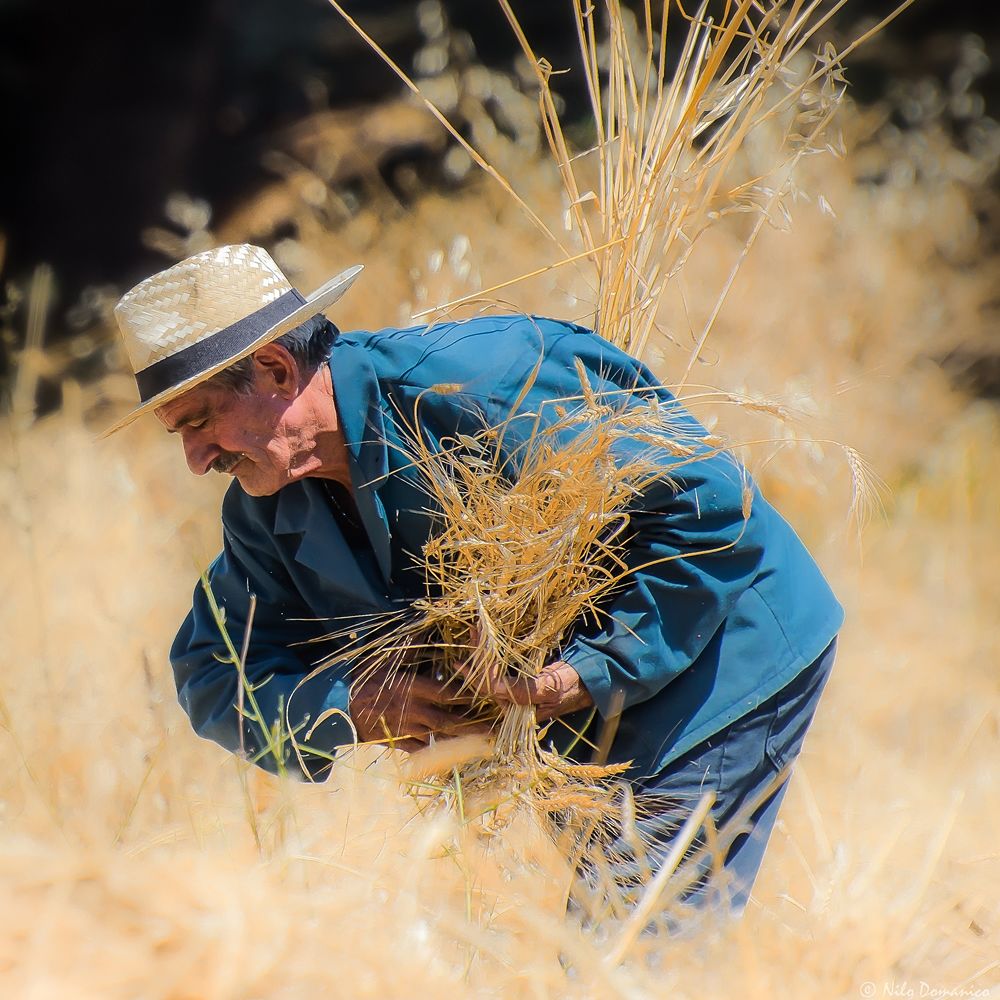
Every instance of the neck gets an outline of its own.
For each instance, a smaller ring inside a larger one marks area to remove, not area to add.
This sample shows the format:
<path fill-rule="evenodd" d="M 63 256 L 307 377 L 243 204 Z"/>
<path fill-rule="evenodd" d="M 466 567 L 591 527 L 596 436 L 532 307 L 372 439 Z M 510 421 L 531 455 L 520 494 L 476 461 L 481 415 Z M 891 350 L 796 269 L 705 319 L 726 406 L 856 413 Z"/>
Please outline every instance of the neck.
<path fill-rule="evenodd" d="M 305 390 L 308 397 L 315 428 L 313 458 L 307 477 L 336 480 L 351 489 L 351 482 L 346 441 L 341 426 L 328 365 L 324 363 L 315 372 Z"/>

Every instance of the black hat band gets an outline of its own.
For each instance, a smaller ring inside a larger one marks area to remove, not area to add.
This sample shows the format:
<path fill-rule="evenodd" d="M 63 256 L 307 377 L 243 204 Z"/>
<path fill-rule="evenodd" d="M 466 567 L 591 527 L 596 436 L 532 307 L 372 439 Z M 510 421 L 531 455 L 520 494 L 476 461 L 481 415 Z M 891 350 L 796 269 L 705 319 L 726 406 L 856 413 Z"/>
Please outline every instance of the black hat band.
<path fill-rule="evenodd" d="M 136 384 L 143 404 L 159 394 L 185 382 L 224 362 L 237 357 L 271 329 L 306 303 L 304 296 L 294 287 L 271 302 L 235 323 L 135 373 Z"/>

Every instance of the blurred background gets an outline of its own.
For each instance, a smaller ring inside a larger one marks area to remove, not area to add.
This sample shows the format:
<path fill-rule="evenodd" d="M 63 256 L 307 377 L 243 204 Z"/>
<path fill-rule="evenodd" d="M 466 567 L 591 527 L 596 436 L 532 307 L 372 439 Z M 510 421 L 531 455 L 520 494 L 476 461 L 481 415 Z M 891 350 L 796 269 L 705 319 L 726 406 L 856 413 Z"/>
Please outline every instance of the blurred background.
<path fill-rule="evenodd" d="M 119 0 L 52 11 L 26 0 L 1 0 L 0 5 L 0 96 L 8 125 L 8 152 L 0 169 L 0 265 L 6 300 L 0 375 L 8 374 L 24 339 L 24 303 L 17 295 L 40 262 L 51 266 L 55 276 L 46 341 L 53 346 L 69 339 L 74 375 L 89 377 L 115 364 L 106 332 L 80 337 L 105 318 L 109 302 L 137 281 L 198 245 L 190 231 L 208 228 L 219 241 L 254 240 L 270 246 L 299 235 L 295 211 L 304 200 L 333 228 L 382 194 L 406 203 L 430 190 L 447 191 L 482 179 L 429 115 L 405 99 L 405 87 L 326 0 L 213 0 L 137 5 Z M 1000 72 L 996 67 L 1000 19 L 993 7 L 966 0 L 921 0 L 852 56 L 848 74 L 853 99 L 864 105 L 886 102 L 886 130 L 918 131 L 933 121 L 955 138 L 957 148 L 979 153 L 996 141 L 990 117 L 1000 105 Z M 412 3 L 374 0 L 348 8 L 396 61 L 472 136 L 483 113 L 509 135 L 538 128 L 516 97 L 532 93 L 532 82 L 498 5 L 470 0 Z M 579 67 L 575 27 L 565 4 L 513 4 L 530 38 L 557 68 Z M 892 0 L 850 0 L 829 22 L 827 37 L 843 43 L 893 10 Z M 568 121 L 585 125 L 589 111 L 581 73 L 568 73 L 556 86 Z M 958 358 L 978 388 L 1000 393 L 1000 361 L 993 354 Z M 984 186 L 978 212 L 991 239 L 1000 225 L 992 198 L 996 174 Z M 59 371 L 38 384 L 41 409 L 59 405 Z M 873 173 L 864 183 L 883 184 L 887 178 Z"/>
<path fill-rule="evenodd" d="M 920 0 L 846 60 L 847 90 L 833 151 L 803 161 L 787 215 L 764 229 L 735 282 L 687 391 L 700 416 L 732 439 L 767 493 L 810 546 L 848 611 L 837 666 L 798 765 L 746 919 L 689 941 L 641 941 L 633 961 L 614 971 L 600 965 L 600 942 L 566 925 L 554 891 L 560 867 L 525 830 L 484 845 L 447 817 L 429 820 L 400 788 L 393 762 L 341 768 L 329 786 L 282 786 L 193 736 L 177 702 L 166 654 L 199 572 L 218 549 L 222 477 L 190 477 L 178 447 L 147 420 L 100 444 L 94 435 L 135 403 L 135 389 L 110 311 L 134 281 L 221 242 L 259 242 L 304 292 L 359 260 L 367 270 L 331 317 L 344 329 L 408 324 L 415 313 L 539 268 L 540 275 L 503 290 L 492 305 L 592 321 L 594 288 L 586 266 L 545 271 L 555 255 L 517 205 L 482 173 L 335 10 L 322 0 L 217 0 L 59 5 L 0 0 L 0 103 L 8 128 L 0 170 L 0 510 L 6 538 L 0 557 L 0 996 L 267 998 L 329 995 L 332 976 L 357 996 L 1000 996 L 1000 802 L 995 775 L 1000 753 L 1000 350 L 997 249 L 1000 238 L 1000 35 L 993 6 L 966 0 Z M 553 229 L 561 226 L 566 203 L 539 122 L 534 81 L 498 8 L 482 0 L 369 1 L 345 6 Z M 646 359 L 669 385 L 676 379 L 748 239 L 746 215 L 713 226 L 673 284 Z M 512 3 L 534 48 L 565 74 L 554 78 L 569 136 L 582 150 L 593 138 L 569 3 Z M 848 0 L 815 41 L 845 47 L 893 9 L 891 0 Z M 749 178 L 763 171 L 779 138 L 765 132 L 748 140 L 736 168 Z M 867 468 L 869 518 L 850 518 L 856 473 Z M 705 404 L 701 385 L 716 387 L 741 405 Z"/>

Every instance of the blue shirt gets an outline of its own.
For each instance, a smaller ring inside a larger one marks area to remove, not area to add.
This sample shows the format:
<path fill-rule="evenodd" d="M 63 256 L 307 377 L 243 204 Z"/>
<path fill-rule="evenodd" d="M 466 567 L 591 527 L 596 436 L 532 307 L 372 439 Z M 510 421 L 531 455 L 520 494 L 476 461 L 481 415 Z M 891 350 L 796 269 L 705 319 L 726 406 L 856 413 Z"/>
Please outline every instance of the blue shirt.
<path fill-rule="evenodd" d="M 370 547 L 357 545 L 357 531 L 345 533 L 323 480 L 304 479 L 264 498 L 249 497 L 235 481 L 222 503 L 224 547 L 208 576 L 236 645 L 242 640 L 251 593 L 258 597 L 246 670 L 263 717 L 296 731 L 303 753 L 287 757 L 313 776 L 319 774 L 337 747 L 353 741 L 347 715 L 351 663 L 343 660 L 317 671 L 313 665 L 348 640 L 304 641 L 357 628 L 427 592 L 418 556 L 435 523 L 407 452 L 406 424 L 416 416 L 428 442 L 497 425 L 515 413 L 533 416 L 509 421 L 503 445 L 513 452 L 551 400 L 579 394 L 578 362 L 598 392 L 648 387 L 668 408 L 682 433 L 699 437 L 706 433 L 644 366 L 590 331 L 566 322 L 527 316 L 492 316 L 459 323 L 338 335 L 329 358 L 336 404 L 346 439 L 354 498 Z M 702 454 L 648 487 L 630 510 L 629 581 L 603 606 L 607 613 L 599 622 L 582 622 L 558 656 L 577 669 L 602 718 L 612 711 L 619 690 L 624 704 L 610 760 L 633 761 L 632 775 L 650 775 L 774 695 L 822 652 L 842 625 L 842 609 L 794 531 L 765 500 L 733 457 L 703 448 Z M 201 587 L 170 651 L 180 699 L 198 733 L 234 751 L 241 745 L 236 670 L 216 657 L 224 648 Z M 242 745 L 252 755 L 263 747 L 258 727 L 244 719 Z M 257 762 L 273 770 L 277 763 L 266 753 Z M 745 517 L 745 489 L 752 493 L 749 517 Z M 587 712 L 566 720 L 583 726 Z"/>

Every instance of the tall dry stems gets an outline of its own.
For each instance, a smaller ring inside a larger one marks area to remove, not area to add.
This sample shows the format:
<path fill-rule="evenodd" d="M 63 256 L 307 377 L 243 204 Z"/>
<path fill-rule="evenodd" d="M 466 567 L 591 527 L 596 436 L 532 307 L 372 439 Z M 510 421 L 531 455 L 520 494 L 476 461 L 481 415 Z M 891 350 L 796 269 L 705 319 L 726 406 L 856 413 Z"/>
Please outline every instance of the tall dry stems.
<path fill-rule="evenodd" d="M 765 224 L 787 222 L 785 202 L 795 191 L 794 168 L 807 155 L 837 148 L 829 129 L 845 87 L 836 51 L 809 52 L 809 44 L 826 17 L 821 0 L 737 0 L 712 19 L 705 1 L 693 17 L 667 2 L 657 23 L 648 4 L 639 26 L 617 0 L 608 0 L 600 9 L 577 1 L 574 13 L 596 137 L 594 149 L 581 152 L 571 147 L 557 109 L 551 65 L 536 54 L 508 2 L 499 2 L 537 78 L 542 125 L 564 189 L 567 227 L 582 251 L 568 256 L 547 227 L 541 227 L 567 259 L 592 263 L 595 326 L 608 340 L 640 355 L 657 326 L 661 300 L 703 235 L 734 212 L 750 213 L 752 224 L 687 363 L 688 372 L 698 358 L 742 262 Z M 389 627 L 354 645 L 350 655 L 371 671 L 399 665 L 401 650 L 421 649 L 442 677 L 459 677 L 466 691 L 481 699 L 490 676 L 536 675 L 557 656 L 575 621 L 601 614 L 602 598 L 626 582 L 623 557 L 629 511 L 649 478 L 667 479 L 695 450 L 712 452 L 715 442 L 678 440 L 655 402 L 597 399 L 581 372 L 580 403 L 551 402 L 559 414 L 538 426 L 513 463 L 502 447 L 504 426 L 488 428 L 439 452 L 426 445 L 416 413 L 410 426 L 411 459 L 420 471 L 440 528 L 421 554 L 429 593 Z M 481 790 L 492 784 L 558 813 L 557 801 L 587 802 L 585 787 L 598 814 L 610 798 L 593 771 L 581 772 L 542 750 L 531 708 L 480 706 L 487 714 L 498 715 L 494 757 L 461 775 L 468 786 Z M 759 133 L 778 122 L 781 133 L 765 169 L 747 177 L 737 154 Z M 624 438 L 647 441 L 649 457 L 620 461 L 615 446 Z M 683 31 L 679 62 L 667 76 L 667 41 Z M 523 206 L 512 185 L 470 148 L 475 160 Z M 574 814 L 581 830 L 594 825 L 585 807 Z M 432 112 L 468 148 L 438 108 Z M 415 94 L 419 88 L 392 64 Z M 388 56 L 362 31 L 383 60 Z"/>

